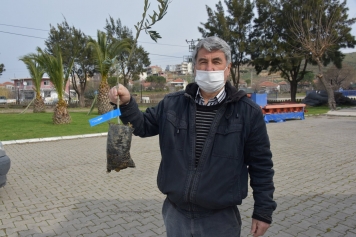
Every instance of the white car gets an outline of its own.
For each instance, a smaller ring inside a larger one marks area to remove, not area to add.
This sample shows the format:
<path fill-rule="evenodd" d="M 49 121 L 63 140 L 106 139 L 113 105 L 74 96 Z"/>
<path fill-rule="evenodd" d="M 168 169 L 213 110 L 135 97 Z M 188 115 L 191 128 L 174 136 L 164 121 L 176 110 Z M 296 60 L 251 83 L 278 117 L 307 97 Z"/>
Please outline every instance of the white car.
<path fill-rule="evenodd" d="M 7 180 L 6 176 L 10 168 L 11 163 L 10 158 L 6 155 L 5 151 L 1 142 L 0 143 L 0 188 L 4 186 L 5 186 Z"/>
<path fill-rule="evenodd" d="M 7 102 L 7 100 L 5 96 L 0 96 L 0 104 L 6 104 Z"/>

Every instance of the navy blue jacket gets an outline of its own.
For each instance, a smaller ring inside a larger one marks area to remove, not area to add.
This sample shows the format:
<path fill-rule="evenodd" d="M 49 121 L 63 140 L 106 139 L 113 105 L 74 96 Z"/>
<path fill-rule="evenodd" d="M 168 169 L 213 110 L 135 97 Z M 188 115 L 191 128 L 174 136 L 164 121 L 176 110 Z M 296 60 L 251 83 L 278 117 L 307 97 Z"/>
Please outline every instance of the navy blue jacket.
<path fill-rule="evenodd" d="M 246 96 L 245 92 L 236 90 L 228 81 L 225 86 L 227 97 L 218 110 L 213 121 L 199 160 L 198 166 L 195 165 L 195 149 L 196 129 L 195 124 L 196 108 L 195 97 L 198 87 L 196 83 L 189 84 L 185 90 L 167 95 L 156 107 L 149 108 L 144 112 L 140 112 L 136 103 L 132 97 L 129 104 L 120 107 L 121 113 L 121 120 L 125 123 L 130 122 L 134 128 L 134 135 L 145 137 L 159 135 L 159 140 L 162 159 L 159 168 L 157 180 L 158 187 L 162 193 L 166 194 L 170 201 L 191 218 L 198 218 L 220 209 L 241 204 L 243 199 L 247 196 L 248 188 L 248 173 L 250 177 L 250 184 L 253 190 L 253 196 L 255 200 L 253 218 L 269 223 L 272 223 L 272 213 L 276 207 L 273 197 L 274 188 L 273 179 L 274 172 L 269 140 L 261 108 Z"/>

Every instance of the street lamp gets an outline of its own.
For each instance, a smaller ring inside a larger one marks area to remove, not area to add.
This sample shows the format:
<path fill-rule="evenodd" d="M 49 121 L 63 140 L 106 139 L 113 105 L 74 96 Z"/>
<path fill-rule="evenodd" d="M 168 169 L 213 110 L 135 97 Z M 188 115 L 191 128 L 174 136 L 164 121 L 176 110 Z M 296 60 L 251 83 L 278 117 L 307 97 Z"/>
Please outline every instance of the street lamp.
<path fill-rule="evenodd" d="M 17 85 L 17 102 L 15 103 L 20 104 L 19 93 L 19 85 Z"/>
<path fill-rule="evenodd" d="M 142 80 L 141 83 L 141 104 L 142 102 L 142 86 L 143 88 L 142 84 Z"/>

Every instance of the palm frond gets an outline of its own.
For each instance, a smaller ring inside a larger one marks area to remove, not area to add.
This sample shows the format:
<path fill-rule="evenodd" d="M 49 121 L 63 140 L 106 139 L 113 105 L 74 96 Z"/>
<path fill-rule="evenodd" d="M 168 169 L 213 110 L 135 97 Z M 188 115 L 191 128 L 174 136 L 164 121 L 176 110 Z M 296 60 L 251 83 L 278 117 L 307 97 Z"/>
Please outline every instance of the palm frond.
<path fill-rule="evenodd" d="M 102 80 L 106 80 L 110 71 L 111 67 L 114 65 L 117 55 L 125 51 L 130 51 L 130 45 L 129 40 L 125 40 L 118 42 L 108 43 L 107 37 L 105 33 L 98 30 L 97 35 L 97 40 L 90 38 L 88 43 L 88 47 L 92 48 L 95 58 L 96 68 L 100 73 L 102 77 Z"/>
<path fill-rule="evenodd" d="M 45 72 L 44 68 L 30 55 L 26 55 L 20 58 L 20 60 L 24 62 L 29 72 L 31 77 L 34 84 L 34 88 L 36 92 L 37 97 L 38 96 L 40 95 L 40 91 L 41 83 L 43 76 Z"/>
<path fill-rule="evenodd" d="M 32 56 L 45 70 L 49 77 L 51 81 L 55 87 L 58 94 L 58 99 L 61 100 L 63 99 L 64 79 L 65 78 L 63 65 L 61 53 L 59 47 L 57 47 L 54 53 L 54 55 L 51 55 L 45 52 L 40 48 L 38 46 L 37 51 L 38 51 L 38 55 L 31 54 L 31 58 Z M 69 72 L 71 69 L 70 67 Z"/>

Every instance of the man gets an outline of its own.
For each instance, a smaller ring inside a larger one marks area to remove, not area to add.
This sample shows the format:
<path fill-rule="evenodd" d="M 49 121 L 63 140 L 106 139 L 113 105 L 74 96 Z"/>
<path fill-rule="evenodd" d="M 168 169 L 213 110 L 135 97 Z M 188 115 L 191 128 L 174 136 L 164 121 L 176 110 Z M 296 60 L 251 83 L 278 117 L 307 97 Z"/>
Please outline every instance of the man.
<path fill-rule="evenodd" d="M 269 227 L 272 220 L 272 212 L 276 209 L 276 204 L 273 200 L 274 185 L 273 178 L 274 173 L 269 141 L 262 112 L 259 106 L 249 99 L 243 91 L 237 91 L 227 80 L 230 72 L 231 62 L 231 53 L 230 48 L 226 42 L 217 37 L 210 37 L 200 41 L 192 55 L 195 72 L 195 82 L 188 85 L 185 90 L 167 95 L 156 107 L 148 108 L 144 113 L 139 111 L 138 106 L 125 87 L 112 88 L 109 93 L 110 102 L 116 103 L 118 94 L 120 99 L 121 120 L 125 123 L 130 122 L 134 128 L 134 134 L 141 137 L 159 135 L 160 148 L 162 158 L 159 169 L 157 181 L 158 187 L 167 197 L 163 205 L 162 213 L 168 237 L 200 236 L 205 237 L 225 237 L 240 236 L 241 220 L 237 207 L 247 195 L 249 173 L 255 202 L 253 211 L 251 233 L 255 236 L 262 236 Z"/>

